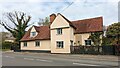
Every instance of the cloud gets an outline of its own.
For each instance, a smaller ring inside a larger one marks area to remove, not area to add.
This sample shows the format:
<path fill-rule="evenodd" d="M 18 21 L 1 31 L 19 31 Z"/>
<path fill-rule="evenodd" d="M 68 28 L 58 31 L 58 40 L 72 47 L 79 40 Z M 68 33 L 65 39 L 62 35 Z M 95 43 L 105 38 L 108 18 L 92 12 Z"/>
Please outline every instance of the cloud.
<path fill-rule="evenodd" d="M 22 2 L 26 3 L 24 2 L 28 3 L 32 3 L 45 2 L 73 2 L 75 0 L 0 0 L 0 3 L 4 3 L 9 2 L 10 3 L 15 2 L 13 3 L 17 2 L 21 3 L 19 2 L 24 3 Z"/>
<path fill-rule="evenodd" d="M 118 14 L 117 15 L 118 11 L 118 5 L 117 5 L 119 0 L 113 0 L 115 1 L 111 0 L 51 0 L 53 1 L 47 0 L 0 0 L 0 9 L 1 7 L 0 18 L 2 15 L 2 13 L 7 12 L 18 10 L 16 11 L 22 11 L 32 16 L 32 19 L 30 23 L 35 22 L 37 22 L 39 18 L 45 18 L 45 17 L 50 15 L 52 13 L 57 13 L 61 12 L 64 15 L 70 20 L 83 19 L 94 17 L 101 16 L 103 16 L 104 20 L 104 25 L 109 25 L 117 21 L 118 19 L 117 20 Z M 70 2 L 75 2 L 70 6 L 69 5 L 72 3 Z M 67 8 L 66 8 L 68 5 L 69 7 Z"/>
<path fill-rule="evenodd" d="M 27 14 L 32 16 L 32 18 L 30 23 L 34 22 L 38 22 L 39 17 L 40 18 L 44 18 L 48 16 L 52 13 L 56 13 L 60 11 L 63 7 L 67 5 L 67 3 L 59 2 L 61 3 L 57 2 L 35 2 L 31 3 L 32 1 L 25 2 L 27 1 L 22 2 L 18 2 L 14 1 L 16 2 L 12 2 L 6 1 L 5 3 L 5 1 L 2 3 L 0 2 L 1 3 L 0 6 L 0 7 L 2 10 L 0 13 L 0 17 L 2 17 L 2 14 L 6 12 L 21 11 L 27 13 Z"/>
<path fill-rule="evenodd" d="M 118 22 L 118 11 L 117 2 L 101 2 L 97 1 L 99 2 L 95 2 L 87 1 L 88 2 L 82 1 L 84 2 L 76 2 L 64 11 L 62 12 L 65 16 L 66 14 L 66 17 L 70 19 L 70 20 L 83 19 L 95 17 L 103 16 L 104 25 L 109 25 L 115 22 Z M 74 11 L 73 9 L 74 7 Z"/>

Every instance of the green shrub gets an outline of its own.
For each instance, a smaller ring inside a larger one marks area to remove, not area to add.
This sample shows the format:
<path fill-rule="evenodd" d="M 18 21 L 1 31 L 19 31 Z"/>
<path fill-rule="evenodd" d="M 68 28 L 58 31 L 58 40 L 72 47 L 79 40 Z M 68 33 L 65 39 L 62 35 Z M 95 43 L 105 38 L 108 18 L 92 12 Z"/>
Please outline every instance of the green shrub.
<path fill-rule="evenodd" d="M 12 42 L 2 42 L 2 49 L 10 49 L 13 44 Z"/>

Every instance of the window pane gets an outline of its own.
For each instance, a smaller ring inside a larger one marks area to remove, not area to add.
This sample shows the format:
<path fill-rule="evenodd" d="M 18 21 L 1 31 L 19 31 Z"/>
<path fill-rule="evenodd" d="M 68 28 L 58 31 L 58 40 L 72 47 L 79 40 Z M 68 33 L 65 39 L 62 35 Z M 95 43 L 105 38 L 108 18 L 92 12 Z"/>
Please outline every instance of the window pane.
<path fill-rule="evenodd" d="M 56 42 L 57 46 L 56 44 L 57 48 L 63 48 L 63 41 L 58 41 Z"/>
<path fill-rule="evenodd" d="M 40 42 L 38 42 L 38 47 L 40 44 Z"/>
<path fill-rule="evenodd" d="M 89 40 L 89 45 L 91 45 L 91 40 Z"/>
<path fill-rule="evenodd" d="M 57 34 L 59 34 L 59 29 L 57 29 Z"/>
<path fill-rule="evenodd" d="M 85 45 L 91 45 L 91 40 L 85 40 Z"/>
<path fill-rule="evenodd" d="M 62 34 L 62 29 L 60 28 L 57 29 L 57 34 Z"/>
<path fill-rule="evenodd" d="M 31 35 L 34 36 L 36 35 L 36 32 L 31 32 Z"/>
<path fill-rule="evenodd" d="M 57 47 L 59 47 L 59 42 L 57 42 Z"/>
<path fill-rule="evenodd" d="M 60 29 L 60 34 L 62 34 L 62 29 Z"/>
<path fill-rule="evenodd" d="M 24 47 L 27 47 L 27 42 L 24 42 Z"/>
<path fill-rule="evenodd" d="M 61 43 L 61 48 L 63 48 L 63 40 Z"/>
<path fill-rule="evenodd" d="M 36 46 L 40 46 L 40 42 L 38 41 L 36 41 L 35 44 Z"/>

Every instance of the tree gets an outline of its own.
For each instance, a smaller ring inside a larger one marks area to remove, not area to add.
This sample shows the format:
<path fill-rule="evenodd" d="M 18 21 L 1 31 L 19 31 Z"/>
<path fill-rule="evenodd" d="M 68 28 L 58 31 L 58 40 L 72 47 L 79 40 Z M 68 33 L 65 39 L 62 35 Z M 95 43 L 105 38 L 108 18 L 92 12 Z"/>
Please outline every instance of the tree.
<path fill-rule="evenodd" d="M 31 17 L 30 15 L 27 15 L 23 12 L 16 11 L 14 12 L 9 12 L 4 14 L 5 19 L 4 17 L 3 19 L 0 23 L 2 26 L 12 34 L 15 39 L 16 37 L 16 42 L 20 42 L 19 41 L 23 36 L 25 33 L 25 29 L 29 26 L 31 25 L 27 23 L 30 21 Z M 11 25 L 12 25 L 12 26 L 11 27 Z"/>
<path fill-rule="evenodd" d="M 110 44 L 120 44 L 120 37 L 119 39 L 120 33 L 120 22 L 116 23 L 109 25 L 107 30 L 106 33 L 108 40 L 109 38 Z"/>
<path fill-rule="evenodd" d="M 91 39 L 93 41 L 94 45 L 97 45 L 98 47 L 98 52 L 100 52 L 99 46 L 101 43 L 101 37 L 99 36 L 103 35 L 103 32 L 95 32 L 90 34 L 92 35 L 88 38 Z"/>
<path fill-rule="evenodd" d="M 0 38 L 1 38 L 0 42 L 4 41 L 6 38 L 8 34 L 8 32 L 0 32 Z"/>
<path fill-rule="evenodd" d="M 0 39 L 1 37 L 0 42 L 0 50 L 2 47 L 2 42 L 6 39 L 6 35 L 9 33 L 6 32 L 0 32 Z"/>
<path fill-rule="evenodd" d="M 109 37 L 103 36 L 102 39 L 102 45 L 113 45 L 111 43 L 111 39 L 107 38 Z"/>
<path fill-rule="evenodd" d="M 94 45 L 98 45 L 99 46 L 101 42 L 101 38 L 99 37 L 104 33 L 102 32 L 95 32 L 90 34 L 92 35 L 88 38 L 91 39 L 93 41 Z"/>
<path fill-rule="evenodd" d="M 47 17 L 44 18 L 46 19 L 41 19 L 40 17 L 38 24 L 39 25 L 49 25 L 50 23 L 49 22 L 49 18 Z"/>

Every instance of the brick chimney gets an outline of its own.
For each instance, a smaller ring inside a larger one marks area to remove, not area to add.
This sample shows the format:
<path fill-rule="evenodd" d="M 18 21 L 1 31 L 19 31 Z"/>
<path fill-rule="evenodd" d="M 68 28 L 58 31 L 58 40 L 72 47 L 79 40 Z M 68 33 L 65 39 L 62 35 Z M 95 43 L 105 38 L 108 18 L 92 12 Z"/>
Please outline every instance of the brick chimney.
<path fill-rule="evenodd" d="M 50 17 L 50 24 L 52 24 L 52 23 L 56 17 L 56 14 L 51 14 Z"/>

